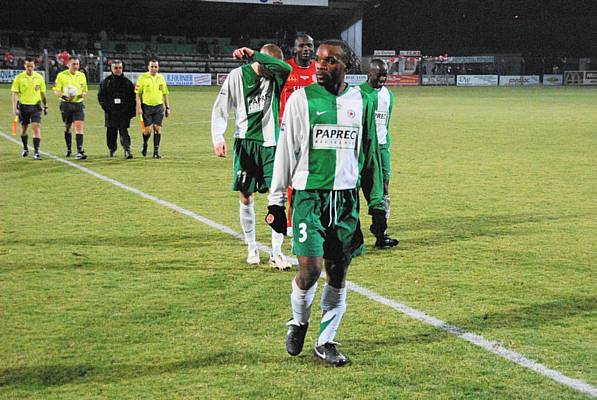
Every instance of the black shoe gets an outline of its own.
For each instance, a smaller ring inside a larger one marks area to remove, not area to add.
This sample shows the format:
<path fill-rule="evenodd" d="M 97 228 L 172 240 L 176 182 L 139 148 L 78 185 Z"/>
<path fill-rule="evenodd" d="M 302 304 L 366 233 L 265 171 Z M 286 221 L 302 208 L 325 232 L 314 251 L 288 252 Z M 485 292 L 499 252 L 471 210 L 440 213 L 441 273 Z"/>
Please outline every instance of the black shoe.
<path fill-rule="evenodd" d="M 304 343 L 306 333 L 309 325 L 308 323 L 299 325 L 295 324 L 294 320 L 290 320 L 287 324 L 288 326 L 288 330 L 286 338 L 286 350 L 290 355 L 295 356 L 299 354 L 302 350 Z"/>
<path fill-rule="evenodd" d="M 161 157 L 159 153 L 160 152 L 154 152 L 153 154 L 153 158 L 157 159 L 161 159 Z"/>
<path fill-rule="evenodd" d="M 22 157 L 27 157 L 29 153 L 29 151 L 27 150 L 23 150 L 22 155 L 21 153 Z"/>
<path fill-rule="evenodd" d="M 332 366 L 338 367 L 347 364 L 348 360 L 345 356 L 336 349 L 336 343 L 328 342 L 321 346 L 316 346 L 314 349 L 314 354 L 316 358 L 323 361 Z"/>
<path fill-rule="evenodd" d="M 124 154 L 125 159 L 132 159 L 133 157 L 130 151 L 128 150 L 126 150 Z"/>
<path fill-rule="evenodd" d="M 76 159 L 83 160 L 87 159 L 87 156 L 84 151 L 81 151 L 77 153 L 75 157 Z"/>
<path fill-rule="evenodd" d="M 65 157 L 71 157 L 72 152 L 70 151 L 72 150 L 68 149 L 65 155 Z"/>
<path fill-rule="evenodd" d="M 142 156 L 145 157 L 147 154 L 147 148 L 148 148 L 147 144 L 143 144 L 141 151 Z"/>
<path fill-rule="evenodd" d="M 386 249 L 394 247 L 398 245 L 400 240 L 392 238 L 385 234 L 383 238 L 378 238 L 375 243 L 375 248 L 380 249 Z"/>
<path fill-rule="evenodd" d="M 41 160 L 41 157 L 39 153 L 37 152 L 35 153 L 34 154 L 33 159 L 36 160 Z"/>
<path fill-rule="evenodd" d="M 109 150 L 109 156 L 110 158 L 114 157 L 114 155 L 116 151 L 117 150 Z"/>

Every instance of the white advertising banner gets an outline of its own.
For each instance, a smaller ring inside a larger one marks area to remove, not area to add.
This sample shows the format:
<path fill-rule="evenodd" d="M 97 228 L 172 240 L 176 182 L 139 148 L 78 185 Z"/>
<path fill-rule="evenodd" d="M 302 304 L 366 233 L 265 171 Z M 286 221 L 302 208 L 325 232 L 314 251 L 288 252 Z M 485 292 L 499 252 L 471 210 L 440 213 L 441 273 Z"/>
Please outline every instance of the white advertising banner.
<path fill-rule="evenodd" d="M 540 84 L 540 75 L 501 75 L 499 78 L 499 86 L 536 86 Z"/>
<path fill-rule="evenodd" d="M 351 85 L 359 85 L 367 80 L 368 76 L 363 74 L 348 74 L 346 75 L 345 76 L 345 82 Z"/>
<path fill-rule="evenodd" d="M 15 77 L 22 72 L 24 72 L 24 69 L 19 70 L 5 69 L 0 69 L 0 83 L 12 83 Z M 41 70 L 37 70 L 39 71 L 34 71 L 40 73 L 45 79 L 45 71 Z"/>
<path fill-rule="evenodd" d="M 396 55 L 396 51 L 394 50 L 374 50 L 374 56 L 394 56 Z"/>
<path fill-rule="evenodd" d="M 456 76 L 452 75 L 444 74 L 446 75 L 422 75 L 422 85 L 442 85 L 444 86 L 449 85 L 456 85 Z"/>
<path fill-rule="evenodd" d="M 584 71 L 584 77 L 583 84 L 586 85 L 597 85 L 597 71 Z"/>
<path fill-rule="evenodd" d="M 597 71 L 564 71 L 564 85 L 597 85 Z"/>
<path fill-rule="evenodd" d="M 559 86 L 563 85 L 563 75 L 559 74 L 544 74 L 543 77 L 543 85 L 546 86 Z"/>
<path fill-rule="evenodd" d="M 211 86 L 211 73 L 163 73 L 167 85 L 172 86 Z M 144 72 L 125 72 L 125 76 L 129 78 L 134 84 Z M 104 71 L 103 76 L 104 79 L 112 73 Z"/>
<path fill-rule="evenodd" d="M 231 3 L 239 3 L 254 4 L 277 5 L 284 5 L 307 6 L 317 6 L 328 7 L 328 0 L 200 0 L 210 2 Z"/>
<path fill-rule="evenodd" d="M 457 86 L 498 86 L 498 75 L 457 75 Z"/>

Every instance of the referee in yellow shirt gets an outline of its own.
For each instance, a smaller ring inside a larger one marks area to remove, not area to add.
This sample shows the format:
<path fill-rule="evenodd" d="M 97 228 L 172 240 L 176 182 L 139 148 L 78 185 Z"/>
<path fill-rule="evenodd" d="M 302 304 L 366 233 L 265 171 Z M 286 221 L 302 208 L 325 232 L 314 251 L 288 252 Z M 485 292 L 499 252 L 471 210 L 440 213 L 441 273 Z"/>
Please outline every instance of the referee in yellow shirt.
<path fill-rule="evenodd" d="M 42 103 L 44 114 L 47 114 L 46 84 L 42 75 L 34 71 L 35 67 L 35 61 L 31 58 L 26 58 L 24 64 L 25 71 L 16 76 L 11 86 L 13 113 L 17 116 L 22 127 L 21 137 L 23 145 L 22 157 L 27 157 L 29 153 L 28 146 L 28 137 L 27 130 L 30 123 L 33 133 L 34 154 L 33 158 L 37 160 L 41 159 L 39 152 L 41 137 L 41 119 Z"/>
<path fill-rule="evenodd" d="M 161 137 L 161 128 L 164 115 L 167 117 L 171 114 L 168 97 L 169 91 L 163 75 L 159 74 L 159 63 L 157 59 L 151 58 L 148 64 L 148 71 L 139 77 L 135 86 L 136 100 L 136 109 L 137 113 L 143 120 L 145 128 L 143 135 L 143 146 L 141 152 L 142 156 L 146 156 L 149 138 L 150 138 L 152 129 L 154 133 L 154 147 L 153 158 L 160 159 L 159 149 Z"/>
<path fill-rule="evenodd" d="M 88 90 L 86 76 L 79 70 L 80 64 L 79 58 L 75 56 L 70 56 L 68 64 L 68 68 L 57 75 L 55 85 L 53 88 L 54 93 L 61 99 L 60 109 L 65 127 L 65 131 L 64 135 L 67 148 L 66 157 L 71 157 L 72 142 L 71 125 L 75 126 L 77 151 L 76 159 L 86 159 L 87 157 L 83 149 L 84 121 L 85 116 L 84 109 L 85 107 L 83 102 Z"/>

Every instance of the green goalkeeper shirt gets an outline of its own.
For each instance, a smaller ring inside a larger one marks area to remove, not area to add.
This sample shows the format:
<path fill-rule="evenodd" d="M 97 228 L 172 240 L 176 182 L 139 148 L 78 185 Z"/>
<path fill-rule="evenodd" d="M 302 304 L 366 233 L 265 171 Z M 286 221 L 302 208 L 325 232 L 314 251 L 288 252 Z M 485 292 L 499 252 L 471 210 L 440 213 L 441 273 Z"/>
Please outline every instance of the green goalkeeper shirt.
<path fill-rule="evenodd" d="M 358 188 L 364 173 L 371 174 L 371 179 L 362 180 L 372 185 L 370 208 L 384 210 L 383 199 L 383 182 L 380 158 L 377 140 L 374 104 L 372 98 L 357 88 L 349 86 L 337 97 L 318 84 L 314 84 L 293 93 L 286 106 L 276 152 L 269 205 L 283 205 L 288 185 L 297 190 L 345 190 Z"/>
<path fill-rule="evenodd" d="M 281 91 L 288 76 L 293 69 L 284 62 L 268 55 L 255 51 L 252 60 L 258 62 L 272 74 L 272 79 L 267 79 L 261 76 L 257 75 L 250 64 L 245 65 L 232 70 L 224 82 L 213 106 L 211 124 L 213 145 L 224 141 L 224 133 L 227 128 L 228 113 L 230 109 L 235 109 L 235 125 L 234 138 L 253 140 L 261 143 L 265 147 L 275 146 L 279 135 L 279 107 Z"/>

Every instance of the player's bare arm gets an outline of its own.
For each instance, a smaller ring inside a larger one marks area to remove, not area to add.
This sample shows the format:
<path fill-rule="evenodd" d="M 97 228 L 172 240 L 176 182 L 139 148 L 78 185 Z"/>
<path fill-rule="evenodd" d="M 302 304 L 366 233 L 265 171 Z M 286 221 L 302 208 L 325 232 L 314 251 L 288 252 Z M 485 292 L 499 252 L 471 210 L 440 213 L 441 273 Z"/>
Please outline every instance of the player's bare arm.
<path fill-rule="evenodd" d="M 250 58 L 253 57 L 254 52 L 255 51 L 247 47 L 242 47 L 242 48 L 235 49 L 233 53 L 233 58 L 240 60 L 246 57 Z"/>
<path fill-rule="evenodd" d="M 163 97 L 164 104 L 165 110 L 165 117 L 169 117 L 171 114 L 171 109 L 169 103 L 169 99 L 167 94 L 164 94 Z"/>

